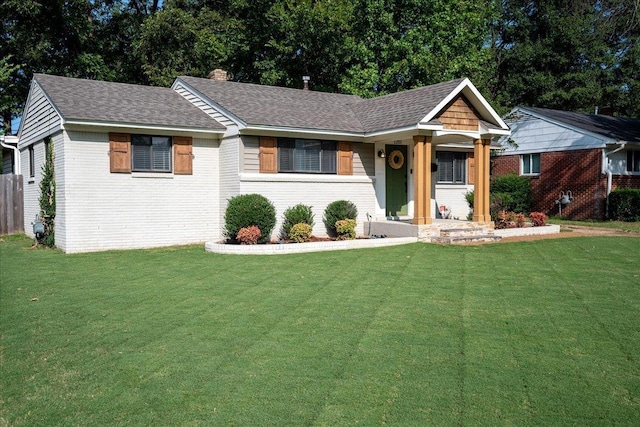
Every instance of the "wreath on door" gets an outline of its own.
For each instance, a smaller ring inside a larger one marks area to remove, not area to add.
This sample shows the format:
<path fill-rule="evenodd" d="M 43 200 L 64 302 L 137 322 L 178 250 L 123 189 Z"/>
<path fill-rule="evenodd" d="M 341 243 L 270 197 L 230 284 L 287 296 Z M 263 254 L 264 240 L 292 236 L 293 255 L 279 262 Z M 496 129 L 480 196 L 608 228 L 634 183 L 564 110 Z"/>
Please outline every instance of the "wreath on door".
<path fill-rule="evenodd" d="M 389 154 L 388 158 L 389 166 L 394 169 L 400 169 L 404 164 L 404 157 L 403 153 L 399 150 L 394 150 Z"/>

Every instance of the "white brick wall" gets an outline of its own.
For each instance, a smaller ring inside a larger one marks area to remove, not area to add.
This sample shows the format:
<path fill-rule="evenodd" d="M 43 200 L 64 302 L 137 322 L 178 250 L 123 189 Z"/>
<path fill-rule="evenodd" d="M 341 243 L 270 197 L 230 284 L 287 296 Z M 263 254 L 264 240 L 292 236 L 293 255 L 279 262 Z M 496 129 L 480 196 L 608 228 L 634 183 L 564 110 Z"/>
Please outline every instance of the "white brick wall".
<path fill-rule="evenodd" d="M 353 202 L 358 208 L 357 226 L 356 231 L 361 236 L 364 232 L 363 225 L 366 220 L 366 213 L 374 214 L 376 197 L 372 178 L 330 175 L 281 174 L 242 174 L 240 179 L 241 185 L 241 194 L 258 193 L 268 198 L 274 205 L 276 209 L 277 223 L 272 235 L 272 239 L 277 238 L 280 233 L 283 220 L 283 214 L 286 209 L 300 203 L 312 206 L 315 216 L 315 225 L 312 233 L 317 236 L 326 236 L 326 229 L 322 221 L 324 210 L 328 204 L 334 201 L 343 199 Z"/>
<path fill-rule="evenodd" d="M 213 140 L 193 138 L 193 175 L 151 174 L 113 174 L 109 172 L 109 150 L 108 133 L 70 131 L 64 145 L 64 176 L 58 177 L 56 236 L 56 245 L 67 253 L 119 249 L 153 247 L 201 242 L 217 238 L 220 233 L 218 214 L 219 187 L 218 182 L 218 144 Z M 57 172 L 62 173 L 62 168 L 57 166 Z"/>

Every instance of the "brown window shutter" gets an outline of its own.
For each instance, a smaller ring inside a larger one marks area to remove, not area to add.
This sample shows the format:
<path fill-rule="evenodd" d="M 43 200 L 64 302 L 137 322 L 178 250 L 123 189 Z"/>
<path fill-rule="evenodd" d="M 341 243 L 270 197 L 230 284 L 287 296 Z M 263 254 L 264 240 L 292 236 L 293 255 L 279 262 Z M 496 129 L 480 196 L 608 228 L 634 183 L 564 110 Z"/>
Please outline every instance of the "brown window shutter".
<path fill-rule="evenodd" d="M 260 173 L 277 173 L 277 139 L 273 137 L 260 137 L 259 148 L 259 153 Z"/>
<path fill-rule="evenodd" d="M 192 137 L 177 137 L 173 137 L 174 168 L 174 174 L 185 175 L 192 175 L 193 173 Z"/>
<path fill-rule="evenodd" d="M 474 153 L 472 152 L 467 154 L 468 158 L 467 156 L 468 162 L 468 166 L 467 183 L 470 184 L 474 184 L 475 168 L 475 162 Z"/>
<path fill-rule="evenodd" d="M 338 142 L 338 175 L 353 175 L 353 154 L 352 143 L 348 142 Z"/>
<path fill-rule="evenodd" d="M 110 173 L 131 173 L 131 139 L 129 134 L 109 133 L 110 147 L 109 156 L 110 154 Z"/>

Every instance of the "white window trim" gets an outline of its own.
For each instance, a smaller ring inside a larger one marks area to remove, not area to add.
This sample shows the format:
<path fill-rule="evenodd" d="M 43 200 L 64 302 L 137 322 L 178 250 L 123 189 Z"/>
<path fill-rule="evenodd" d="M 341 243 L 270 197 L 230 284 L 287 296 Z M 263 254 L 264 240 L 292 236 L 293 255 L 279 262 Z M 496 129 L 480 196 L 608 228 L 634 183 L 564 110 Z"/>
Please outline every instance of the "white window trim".
<path fill-rule="evenodd" d="M 524 169 L 524 156 L 529 156 L 530 160 L 530 164 L 533 165 L 533 162 L 531 157 L 535 155 L 539 156 L 540 162 L 540 169 L 541 167 L 541 154 L 539 153 L 530 153 L 526 154 L 521 154 L 519 159 L 520 163 L 520 175 L 523 176 L 539 176 L 541 172 L 525 172 Z"/>

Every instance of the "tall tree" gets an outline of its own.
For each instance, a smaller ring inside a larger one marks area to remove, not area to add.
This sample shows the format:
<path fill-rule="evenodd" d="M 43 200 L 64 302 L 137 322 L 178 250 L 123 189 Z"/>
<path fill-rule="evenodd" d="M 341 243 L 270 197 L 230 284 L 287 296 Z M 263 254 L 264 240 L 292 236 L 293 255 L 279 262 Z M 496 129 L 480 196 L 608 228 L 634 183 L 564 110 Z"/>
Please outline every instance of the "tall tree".
<path fill-rule="evenodd" d="M 626 93 L 637 79 L 629 75 L 633 67 L 626 65 L 634 62 L 634 39 L 637 43 L 638 3 L 625 0 L 584 0 L 571 2 L 555 0 L 502 0 L 501 16 L 494 28 L 493 50 L 498 68 L 497 78 L 493 80 L 492 91 L 499 103 L 506 106 L 521 104 L 574 111 L 593 112 L 596 106 L 618 106 Z"/>
<path fill-rule="evenodd" d="M 19 114 L 27 95 L 33 74 L 37 72 L 84 78 L 127 81 L 135 81 L 141 79 L 140 66 L 129 66 L 123 58 L 128 58 L 131 36 L 128 31 L 136 31 L 147 16 L 158 9 L 159 0 L 4 0 L 0 5 L 0 58 L 5 58 L 11 71 L 8 77 L 1 81 L 2 103 L 0 104 L 3 127 L 9 131 L 12 118 Z"/>
<path fill-rule="evenodd" d="M 355 8 L 354 25 L 351 41 L 353 49 L 348 70 L 341 83 L 343 90 L 366 96 L 388 93 L 459 77 L 469 77 L 478 82 L 484 82 L 491 73 L 488 51 L 485 47 L 492 10 L 482 3 L 466 0 L 358 0 Z"/>

